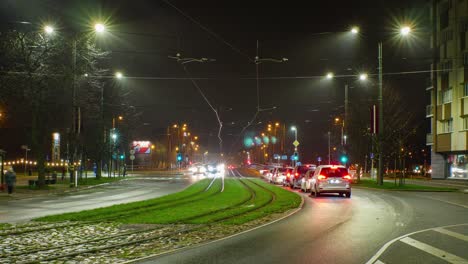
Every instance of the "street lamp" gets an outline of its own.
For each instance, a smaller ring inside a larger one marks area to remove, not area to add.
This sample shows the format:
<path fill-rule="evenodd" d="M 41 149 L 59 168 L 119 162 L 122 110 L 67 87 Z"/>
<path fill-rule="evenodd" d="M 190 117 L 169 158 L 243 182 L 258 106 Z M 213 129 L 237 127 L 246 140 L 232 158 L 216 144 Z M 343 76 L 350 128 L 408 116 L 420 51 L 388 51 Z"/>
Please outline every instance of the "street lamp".
<path fill-rule="evenodd" d="M 100 23 L 96 23 L 94 26 L 95 31 L 99 33 L 101 33 L 105 31 L 105 27 L 104 24 Z"/>
<path fill-rule="evenodd" d="M 368 74 L 366 73 L 362 73 L 360 74 L 359 75 L 359 80 L 364 81 L 368 79 Z"/>
<path fill-rule="evenodd" d="M 54 32 L 54 28 L 53 27 L 49 25 L 45 25 L 44 28 L 44 32 L 49 35 L 53 33 Z"/>
<path fill-rule="evenodd" d="M 354 34 L 358 34 L 359 32 L 359 27 L 355 26 L 351 28 L 351 33 Z"/>
<path fill-rule="evenodd" d="M 122 72 L 117 72 L 116 71 L 115 76 L 117 79 L 122 79 L 123 77 L 123 76 Z"/>
<path fill-rule="evenodd" d="M 411 28 L 408 26 L 404 26 L 400 29 L 400 33 L 402 36 L 406 36 L 410 34 L 411 32 Z"/>
<path fill-rule="evenodd" d="M 329 72 L 328 74 L 327 72 L 326 78 L 328 79 L 332 79 L 334 76 L 335 75 L 331 72 Z"/>

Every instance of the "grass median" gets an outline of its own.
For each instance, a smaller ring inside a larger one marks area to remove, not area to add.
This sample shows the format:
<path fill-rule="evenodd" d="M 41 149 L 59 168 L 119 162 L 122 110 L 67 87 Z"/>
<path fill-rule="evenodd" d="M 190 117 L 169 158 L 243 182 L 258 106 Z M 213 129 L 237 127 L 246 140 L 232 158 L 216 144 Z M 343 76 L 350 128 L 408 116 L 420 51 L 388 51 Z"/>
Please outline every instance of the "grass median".
<path fill-rule="evenodd" d="M 178 223 L 203 224 L 217 222 L 229 224 L 241 224 L 274 213 L 280 213 L 299 206 L 301 198 L 296 194 L 265 183 L 257 179 L 230 179 L 226 177 L 224 191 L 220 193 L 221 187 L 221 180 L 217 179 L 208 191 L 204 191 L 212 179 L 205 179 L 194 184 L 180 192 L 149 200 L 124 204 L 72 213 L 48 216 L 36 219 L 40 221 L 108 221 L 129 224 L 169 224 Z"/>
<path fill-rule="evenodd" d="M 354 184 L 353 186 L 357 187 L 361 187 L 378 189 L 398 191 L 422 191 L 445 192 L 450 192 L 457 191 L 457 189 L 444 187 L 438 187 L 418 185 L 412 184 L 396 185 L 392 182 L 384 181 L 383 185 L 378 185 L 376 181 L 367 179 L 361 179 L 359 183 Z"/>

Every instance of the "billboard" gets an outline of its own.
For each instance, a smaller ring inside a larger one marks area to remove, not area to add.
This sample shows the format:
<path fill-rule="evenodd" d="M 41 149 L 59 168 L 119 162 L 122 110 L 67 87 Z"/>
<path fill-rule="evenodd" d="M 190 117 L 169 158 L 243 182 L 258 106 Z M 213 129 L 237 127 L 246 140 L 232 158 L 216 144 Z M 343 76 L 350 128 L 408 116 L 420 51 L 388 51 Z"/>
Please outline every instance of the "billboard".
<path fill-rule="evenodd" d="M 132 146 L 132 148 L 135 152 L 135 154 L 150 154 L 151 152 L 151 142 L 149 141 L 133 141 Z"/>

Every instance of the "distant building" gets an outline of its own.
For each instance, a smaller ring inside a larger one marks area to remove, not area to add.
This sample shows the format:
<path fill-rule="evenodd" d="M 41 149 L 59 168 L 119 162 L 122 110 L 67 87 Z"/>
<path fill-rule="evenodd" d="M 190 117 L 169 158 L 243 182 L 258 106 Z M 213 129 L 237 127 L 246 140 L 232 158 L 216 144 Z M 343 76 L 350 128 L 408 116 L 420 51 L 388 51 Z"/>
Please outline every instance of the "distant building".
<path fill-rule="evenodd" d="M 468 179 L 468 52 L 467 48 L 468 36 L 468 0 L 431 0 L 431 9 L 432 37 L 431 39 L 433 58 L 431 79 L 426 89 L 431 94 L 431 103 L 427 106 L 426 115 L 430 123 L 430 130 L 427 136 L 427 145 L 431 145 L 432 178 Z"/>

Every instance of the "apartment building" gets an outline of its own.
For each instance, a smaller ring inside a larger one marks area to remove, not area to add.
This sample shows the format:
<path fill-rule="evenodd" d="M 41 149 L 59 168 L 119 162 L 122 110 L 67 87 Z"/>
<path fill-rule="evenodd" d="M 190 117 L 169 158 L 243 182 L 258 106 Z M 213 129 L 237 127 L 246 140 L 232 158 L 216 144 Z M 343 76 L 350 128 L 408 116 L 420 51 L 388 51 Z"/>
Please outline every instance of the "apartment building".
<path fill-rule="evenodd" d="M 468 37 L 468 0 L 431 0 L 431 13 L 432 33 L 431 44 L 433 52 L 433 59 L 431 79 L 427 86 L 426 90 L 430 93 L 431 101 L 426 110 L 426 115 L 430 123 L 430 130 L 427 136 L 427 145 L 431 146 L 431 152 L 432 178 L 464 179 L 468 180 L 468 51 L 467 47 Z"/>

